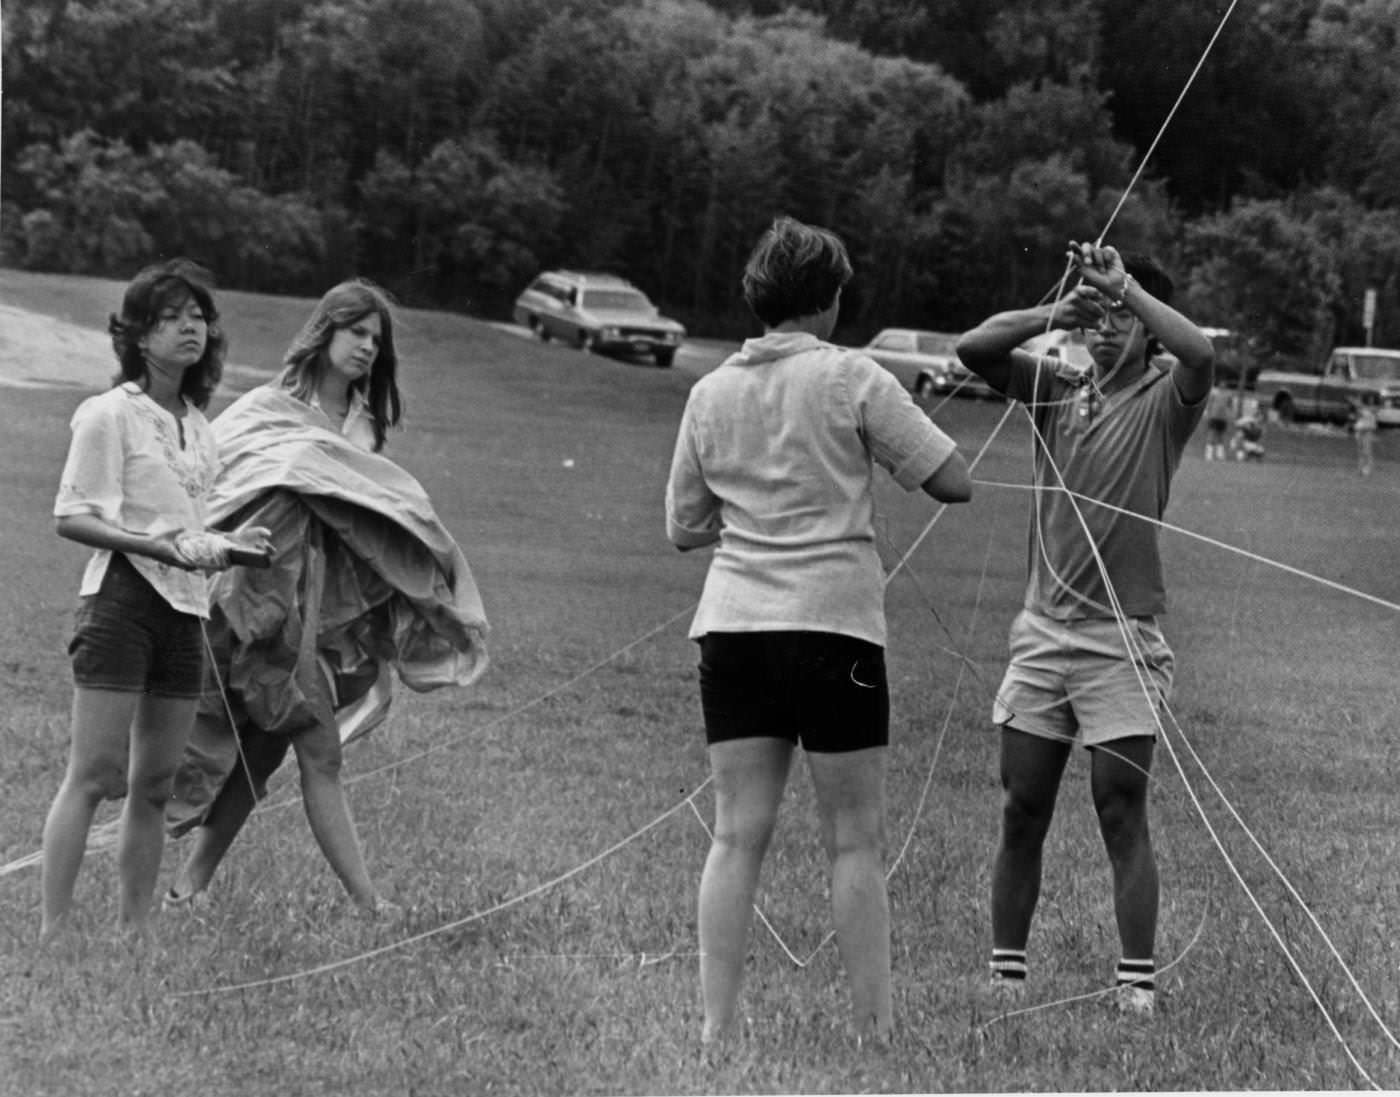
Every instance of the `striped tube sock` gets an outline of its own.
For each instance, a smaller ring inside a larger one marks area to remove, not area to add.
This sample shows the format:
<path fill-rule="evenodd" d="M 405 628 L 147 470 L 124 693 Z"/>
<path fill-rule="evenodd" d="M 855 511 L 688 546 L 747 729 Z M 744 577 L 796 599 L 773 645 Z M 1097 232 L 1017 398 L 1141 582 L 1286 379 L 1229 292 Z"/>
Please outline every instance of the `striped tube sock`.
<path fill-rule="evenodd" d="M 1023 985 L 1027 976 L 1026 950 L 993 948 L 990 963 L 992 981 L 1001 981 Z"/>
<path fill-rule="evenodd" d="M 1150 993 L 1155 992 L 1155 963 L 1153 959 L 1129 959 L 1125 958 L 1118 961 L 1116 982 L 1119 987 L 1132 986 Z"/>

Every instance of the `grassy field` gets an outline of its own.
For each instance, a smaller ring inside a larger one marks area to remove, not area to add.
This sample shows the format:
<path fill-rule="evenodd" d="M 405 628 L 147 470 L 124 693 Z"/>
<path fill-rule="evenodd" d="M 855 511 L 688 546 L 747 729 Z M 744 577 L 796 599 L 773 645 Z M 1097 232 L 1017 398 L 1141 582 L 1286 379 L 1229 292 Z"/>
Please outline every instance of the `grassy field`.
<path fill-rule="evenodd" d="M 1400 804 L 1395 611 L 1181 534 L 1164 533 L 1173 608 L 1166 625 L 1179 657 L 1176 720 L 1160 757 L 1154 816 L 1163 884 L 1160 1014 L 1149 1024 L 1123 1022 L 1102 998 L 1063 1002 L 1107 987 L 1117 958 L 1105 862 L 1089 807 L 1085 759 L 1073 760 L 1047 852 L 1045 886 L 1032 941 L 1032 1013 L 1000 1019 L 984 992 L 988 872 L 999 808 L 988 713 L 1023 575 L 1025 494 L 984 484 L 971 505 L 948 511 L 888 590 L 894 741 L 890 773 L 890 860 L 908 842 L 892 878 L 898 1037 L 890 1050 L 860 1053 L 846 1034 L 844 987 L 833 947 L 807 777 L 799 771 L 761 889 L 761 905 L 783 943 L 756 925 L 740 1046 L 719 1063 L 700 1058 L 693 899 L 707 839 L 687 800 L 707 778 L 691 647 L 683 634 L 707 560 L 675 553 L 663 539 L 660 504 L 670 448 L 689 376 L 531 344 L 465 317 L 405 311 L 400 339 L 409 428 L 391 439 L 391 454 L 422 479 L 471 560 L 491 618 L 493 667 L 475 690 L 399 696 L 391 722 L 350 752 L 351 796 L 374 874 L 406 914 L 388 923 L 357 920 L 316 850 L 289 782 L 255 817 L 197 912 L 160 917 L 150 940 L 132 944 L 110 929 L 115 903 L 112 858 L 91 855 L 79 883 L 78 933 L 53 952 L 37 953 L 38 875 L 32 868 L 0 878 L 0 1089 L 9 1094 L 505 1094 L 1327 1089 L 1400 1086 L 1400 1056 L 1309 919 L 1314 916 L 1387 1026 L 1400 1025 Z M 54 537 L 48 515 L 79 389 L 0 389 L 0 443 L 7 521 L 0 525 L 0 860 L 32 852 L 64 764 L 70 687 L 64 647 L 83 551 Z M 1396 439 L 1382 438 L 1376 476 L 1359 480 L 1346 436 L 1272 430 L 1266 464 L 1204 464 L 1195 444 L 1176 481 L 1172 523 L 1392 602 L 1400 600 L 1395 559 Z M 238 370 L 216 406 L 272 368 L 310 302 L 223 294 Z M 118 303 L 114 283 L 0 273 L 0 302 L 94 326 Z M 886 559 L 896 561 L 933 516 L 931 504 L 881 484 L 879 525 Z M 1023 481 L 1028 444 L 1018 411 L 976 470 L 985 482 Z M 958 400 L 935 414 L 970 454 L 982 446 L 1003 408 Z M 1317 1006 L 1279 944 L 1289 948 L 1326 1009 Z M 1218 850 L 1192 799 L 1196 796 L 1226 852 Z"/>

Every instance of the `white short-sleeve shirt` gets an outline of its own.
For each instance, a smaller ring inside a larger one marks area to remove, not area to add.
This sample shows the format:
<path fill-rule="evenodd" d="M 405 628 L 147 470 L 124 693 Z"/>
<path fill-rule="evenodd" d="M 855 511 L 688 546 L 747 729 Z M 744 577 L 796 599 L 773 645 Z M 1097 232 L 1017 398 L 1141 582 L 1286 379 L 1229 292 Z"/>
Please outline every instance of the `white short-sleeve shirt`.
<path fill-rule="evenodd" d="M 693 386 L 680 425 L 667 488 L 667 535 L 681 548 L 719 540 L 690 633 L 803 630 L 833 632 L 885 644 L 884 574 L 874 540 L 873 467 L 880 464 L 906 490 L 915 490 L 955 452 L 955 443 L 928 419 L 893 376 L 865 355 L 821 341 L 807 333 L 775 332 L 747 341 L 739 352 Z"/>
<path fill-rule="evenodd" d="M 71 421 L 72 438 L 54 508 L 55 518 L 91 514 L 130 532 L 157 536 L 175 530 L 198 531 L 204 529 L 205 500 L 217 472 L 217 449 L 210 425 L 199 409 L 190 404 L 182 421 L 151 400 L 135 383 L 127 382 L 81 403 Z M 148 557 L 132 554 L 129 561 L 177 611 L 208 617 L 208 582 L 203 572 L 183 570 Z M 112 553 L 96 549 L 84 572 L 80 596 L 98 593 Z"/>

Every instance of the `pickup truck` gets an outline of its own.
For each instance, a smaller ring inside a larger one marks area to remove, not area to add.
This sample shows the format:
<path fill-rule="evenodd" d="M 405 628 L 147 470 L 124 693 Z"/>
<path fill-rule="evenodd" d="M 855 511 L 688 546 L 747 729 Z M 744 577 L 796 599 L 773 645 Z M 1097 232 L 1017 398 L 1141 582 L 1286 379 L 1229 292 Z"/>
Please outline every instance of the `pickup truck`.
<path fill-rule="evenodd" d="M 1273 410 L 1281 420 L 1319 419 L 1345 424 L 1350 418 L 1353 404 L 1368 404 L 1376 409 L 1378 423 L 1382 425 L 1400 425 L 1400 350 L 1365 347 L 1338 347 L 1333 349 L 1319 372 L 1264 370 L 1258 374 L 1255 391 L 1261 407 Z"/>

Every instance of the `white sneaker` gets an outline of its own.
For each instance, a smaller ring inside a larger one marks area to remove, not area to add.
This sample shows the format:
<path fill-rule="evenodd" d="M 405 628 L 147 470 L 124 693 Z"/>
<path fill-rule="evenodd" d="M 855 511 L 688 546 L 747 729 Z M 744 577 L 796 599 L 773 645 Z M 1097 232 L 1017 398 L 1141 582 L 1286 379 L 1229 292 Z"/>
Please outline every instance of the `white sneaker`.
<path fill-rule="evenodd" d="M 1120 1013 L 1142 1017 L 1152 1017 L 1155 1011 L 1155 990 L 1137 986 L 1120 986 L 1115 993 L 1115 1003 Z"/>

